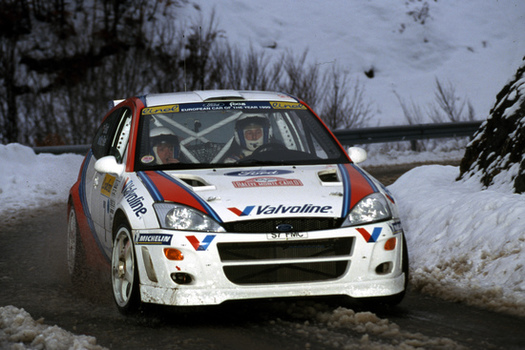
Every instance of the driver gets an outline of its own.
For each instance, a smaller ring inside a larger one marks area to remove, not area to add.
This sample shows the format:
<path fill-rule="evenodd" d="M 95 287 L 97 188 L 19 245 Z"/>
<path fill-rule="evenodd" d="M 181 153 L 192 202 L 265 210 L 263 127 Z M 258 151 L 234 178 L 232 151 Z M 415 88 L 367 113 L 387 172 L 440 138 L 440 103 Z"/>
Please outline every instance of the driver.
<path fill-rule="evenodd" d="M 179 158 L 180 146 L 178 138 L 172 131 L 167 128 L 163 127 L 158 127 L 150 130 L 150 140 L 152 151 L 154 155 L 155 160 L 157 164 L 168 164 L 179 163 Z"/>
<path fill-rule="evenodd" d="M 233 144 L 224 161 L 226 163 L 232 163 L 249 156 L 259 147 L 269 142 L 272 136 L 272 130 L 268 119 L 266 116 L 259 114 L 245 114 L 240 118 L 238 119 L 235 125 L 235 130 L 234 135 L 235 143 Z"/>

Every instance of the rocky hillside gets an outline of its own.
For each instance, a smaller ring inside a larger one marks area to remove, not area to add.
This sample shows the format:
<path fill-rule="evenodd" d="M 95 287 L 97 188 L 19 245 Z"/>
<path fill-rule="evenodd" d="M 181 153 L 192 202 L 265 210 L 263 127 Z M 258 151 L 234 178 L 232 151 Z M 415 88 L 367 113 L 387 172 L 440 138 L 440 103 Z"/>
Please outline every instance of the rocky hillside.
<path fill-rule="evenodd" d="M 488 117 L 474 136 L 473 140 L 468 146 L 460 166 L 460 179 L 477 177 L 484 187 L 495 185 L 507 184 L 512 186 L 515 193 L 525 193 L 525 163 L 524 159 L 525 143 L 525 57 L 523 63 L 514 76 L 504 87 L 497 96 L 497 100 Z"/>

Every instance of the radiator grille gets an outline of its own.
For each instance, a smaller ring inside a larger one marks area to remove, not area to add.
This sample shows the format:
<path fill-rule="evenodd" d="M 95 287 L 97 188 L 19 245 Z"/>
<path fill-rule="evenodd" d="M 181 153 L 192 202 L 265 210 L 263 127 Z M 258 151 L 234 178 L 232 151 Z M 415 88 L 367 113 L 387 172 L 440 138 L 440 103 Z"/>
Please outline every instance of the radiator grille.
<path fill-rule="evenodd" d="M 293 264 L 279 264 L 247 266 L 224 266 L 224 273 L 231 282 L 242 285 L 256 284 L 306 282 L 323 281 L 335 279 L 343 275 L 349 262 L 347 261 L 337 261 L 333 262 L 299 263 Z"/>
<path fill-rule="evenodd" d="M 343 238 L 308 240 L 299 240 L 268 242 L 238 243 L 219 243 L 217 248 L 222 262 L 250 261 L 259 262 L 266 260 L 277 259 L 283 260 L 290 259 L 305 259 L 299 263 L 281 263 L 258 265 L 237 265 L 224 266 L 224 273 L 230 281 L 237 284 L 253 284 L 320 281 L 339 278 L 346 271 L 348 264 L 348 260 L 334 261 L 309 262 L 308 259 L 338 257 L 350 257 L 354 242 L 352 237 Z"/>
<path fill-rule="evenodd" d="M 297 240 L 266 242 L 240 243 L 219 243 L 218 248 L 221 261 L 250 260 L 285 259 L 308 258 L 344 256 L 350 256 L 353 240 L 352 236 L 347 238 L 324 239 L 316 240 Z"/>
<path fill-rule="evenodd" d="M 283 224 L 291 225 L 293 232 L 303 232 L 334 229 L 340 227 L 342 220 L 333 218 L 284 218 L 280 219 L 253 220 L 232 222 L 223 224 L 223 225 L 227 232 L 242 233 L 266 233 L 279 232 L 276 226 Z"/>

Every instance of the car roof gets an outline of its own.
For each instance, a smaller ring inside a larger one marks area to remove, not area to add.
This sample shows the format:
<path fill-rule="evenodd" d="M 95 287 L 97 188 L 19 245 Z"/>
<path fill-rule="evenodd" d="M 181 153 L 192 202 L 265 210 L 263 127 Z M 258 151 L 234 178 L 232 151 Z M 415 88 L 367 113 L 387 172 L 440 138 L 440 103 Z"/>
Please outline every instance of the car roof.
<path fill-rule="evenodd" d="M 278 92 L 262 91 L 249 91 L 227 90 L 204 90 L 202 91 L 180 92 L 156 94 L 149 94 L 141 98 L 145 101 L 146 107 L 185 103 L 219 102 L 226 101 L 267 101 L 290 102 L 300 102 L 297 98 L 287 94 Z"/>

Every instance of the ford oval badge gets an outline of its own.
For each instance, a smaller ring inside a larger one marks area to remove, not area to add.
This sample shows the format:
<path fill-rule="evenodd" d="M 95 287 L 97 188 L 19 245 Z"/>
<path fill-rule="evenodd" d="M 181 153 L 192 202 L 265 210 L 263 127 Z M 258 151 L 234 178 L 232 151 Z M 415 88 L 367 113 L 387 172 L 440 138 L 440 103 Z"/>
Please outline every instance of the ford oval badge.
<path fill-rule="evenodd" d="M 293 230 L 293 226 L 290 224 L 280 224 L 276 226 L 276 228 L 277 230 L 283 232 L 288 232 L 292 230 Z"/>

